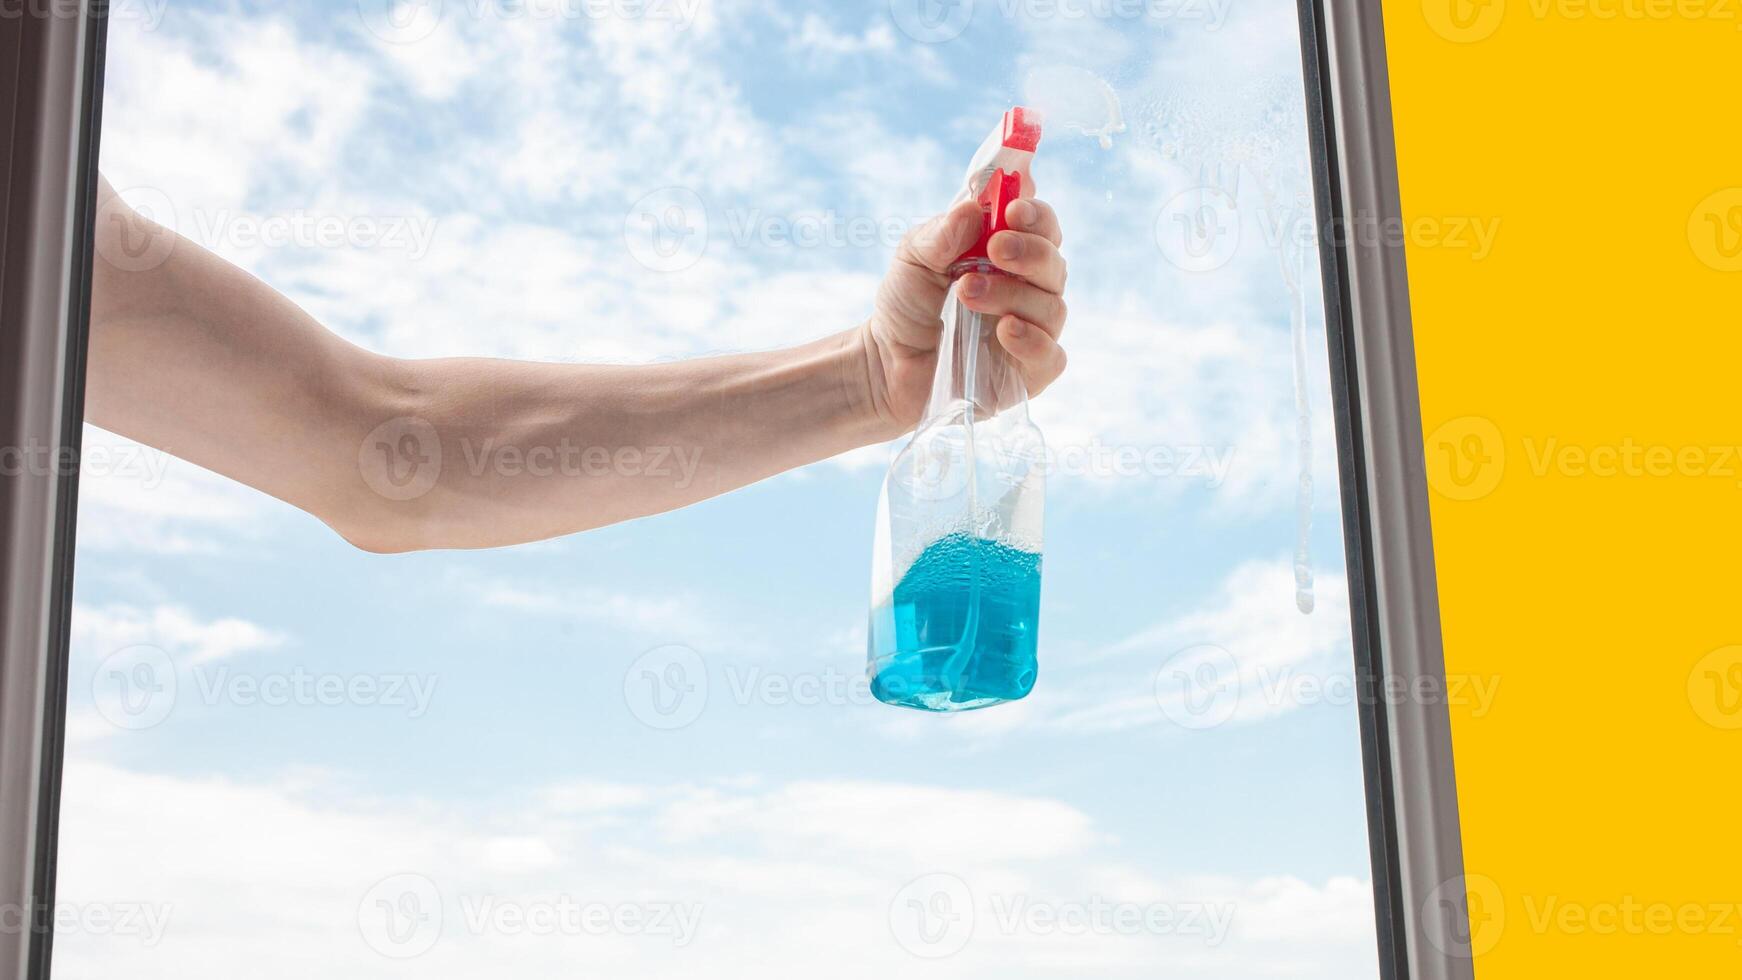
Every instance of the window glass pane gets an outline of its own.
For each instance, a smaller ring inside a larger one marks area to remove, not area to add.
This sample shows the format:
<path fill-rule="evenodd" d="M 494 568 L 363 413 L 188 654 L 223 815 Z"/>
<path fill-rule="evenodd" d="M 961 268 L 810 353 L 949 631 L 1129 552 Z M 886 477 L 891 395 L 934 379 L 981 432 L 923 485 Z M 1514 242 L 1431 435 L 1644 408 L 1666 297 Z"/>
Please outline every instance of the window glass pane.
<path fill-rule="evenodd" d="M 529 546 L 377 556 L 353 548 L 314 518 L 159 450 L 87 428 L 60 861 L 60 976 L 468 976 L 508 968 L 523 976 L 975 976 L 1360 977 L 1378 972 L 1296 11 L 1287 0 L 900 0 L 862 5 L 686 0 L 115 4 L 104 115 L 103 172 L 128 203 L 267 282 L 338 334 L 384 355 L 639 363 L 799 344 L 863 321 L 901 235 L 950 202 L 973 150 L 1011 104 L 1048 110 L 1033 178 L 1060 216 L 1070 272 L 1069 371 L 1031 407 L 1050 447 L 1039 683 L 1024 701 L 945 717 L 877 704 L 863 680 L 873 515 L 890 445 L 861 449 L 680 511 Z M 515 467 L 483 444 L 442 466 Z M 291 435 L 258 453 L 305 452 Z"/>

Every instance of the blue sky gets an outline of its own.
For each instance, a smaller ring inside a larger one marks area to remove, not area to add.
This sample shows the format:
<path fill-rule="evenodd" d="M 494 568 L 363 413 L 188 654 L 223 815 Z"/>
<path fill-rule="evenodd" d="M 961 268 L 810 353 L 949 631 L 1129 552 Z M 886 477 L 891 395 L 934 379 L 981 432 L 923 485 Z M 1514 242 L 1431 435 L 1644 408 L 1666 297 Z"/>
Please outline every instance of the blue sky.
<path fill-rule="evenodd" d="M 140 902 L 165 911 L 161 935 L 65 932 L 56 947 L 60 975 L 230 976 L 240 961 L 259 976 L 467 975 L 491 964 L 535 976 L 591 969 L 612 977 L 774 975 L 1056 976 L 1066 965 L 1108 976 L 1354 976 L 1375 972 L 1355 710 L 1346 697 L 1350 663 L 1322 329 L 1310 247 L 1302 260 L 1316 487 L 1310 537 L 1317 610 L 1295 609 L 1296 418 L 1287 290 L 1275 247 L 1307 215 L 1294 6 L 1279 0 L 1094 5 L 981 0 L 918 22 L 906 0 L 855 5 L 695 0 L 652 7 L 447 0 L 389 21 L 380 2 L 282 5 L 138 1 L 112 25 L 103 170 L 127 199 L 265 279 L 349 339 L 401 357 L 461 354 L 633 362 L 795 343 L 860 321 L 900 229 L 947 204 L 971 151 L 1036 69 L 1078 68 L 1104 80 L 1123 111 L 1111 148 L 1061 127 L 1049 130 L 1034 169 L 1040 192 L 1060 209 L 1071 265 L 1070 373 L 1033 408 L 1061 464 L 1049 483 L 1039 687 L 1026 702 L 954 718 L 924 716 L 870 703 L 861 683 L 872 517 L 888 446 L 859 451 L 680 512 L 520 549 L 382 557 L 355 552 L 312 518 L 194 467 L 94 429 L 83 484 L 61 897 L 84 906 Z M 622 909 L 698 908 L 684 941 L 636 928 L 530 935 L 467 915 L 483 906 L 539 910 L 559 894 Z M 1186 714 L 1158 675 L 1228 663 L 1239 694 L 1216 725 Z M 937 882 L 975 929 L 960 948 L 913 943 L 904 903 Z M 1177 913 L 1170 927 L 1059 929 L 1004 917 L 1014 903 L 1055 913 L 1098 906 Z M 691 665 L 687 724 L 667 731 L 633 691 L 642 668 Z M 1207 204 L 1226 225 L 1205 268 L 1182 268 L 1177 218 Z M 174 686 L 139 715 L 121 709 L 114 679 L 145 664 Z M 395 908 L 435 909 L 411 944 L 372 915 L 384 888 Z M 688 251 L 667 263 L 642 236 L 646 217 L 679 219 Z M 1230 916 L 1214 937 L 1179 925 L 1191 909 Z"/>

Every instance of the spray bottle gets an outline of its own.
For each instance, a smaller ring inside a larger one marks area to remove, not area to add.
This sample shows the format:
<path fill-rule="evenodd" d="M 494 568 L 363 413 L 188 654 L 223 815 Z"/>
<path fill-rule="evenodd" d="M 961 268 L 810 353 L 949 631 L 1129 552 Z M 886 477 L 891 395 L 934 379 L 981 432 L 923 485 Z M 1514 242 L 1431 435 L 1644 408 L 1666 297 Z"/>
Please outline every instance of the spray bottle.
<path fill-rule="evenodd" d="M 912 438 L 892 463 L 881 492 L 874 547 L 867 667 L 874 696 L 886 703 L 931 711 L 959 711 L 1025 698 L 1036 682 L 1044 493 L 1044 441 L 1027 412 L 1027 394 L 1019 371 L 995 337 L 996 316 L 978 314 L 961 304 L 953 284 L 942 313 L 943 330 L 930 400 Z M 977 200 L 982 210 L 982 235 L 948 269 L 954 280 L 970 272 L 1004 276 L 986 257 L 988 239 L 1005 228 L 1008 203 L 1033 189 L 1029 168 L 1041 134 L 1036 114 L 1019 107 L 1011 109 L 975 154 L 958 200 Z"/>

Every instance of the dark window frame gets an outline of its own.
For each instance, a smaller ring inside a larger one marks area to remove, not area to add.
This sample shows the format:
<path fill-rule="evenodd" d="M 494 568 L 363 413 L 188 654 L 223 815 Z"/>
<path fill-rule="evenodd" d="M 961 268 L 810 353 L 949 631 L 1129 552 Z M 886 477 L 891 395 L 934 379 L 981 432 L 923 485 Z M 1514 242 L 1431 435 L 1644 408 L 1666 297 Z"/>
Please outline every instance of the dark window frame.
<path fill-rule="evenodd" d="M 0 0 L 0 124 L 0 446 L 54 446 L 76 458 L 81 442 L 85 342 L 88 324 L 106 4 L 101 0 L 69 5 Z M 48 977 L 51 942 L 77 494 L 76 466 L 0 477 L 0 904 L 25 914 L 7 919 L 21 928 L 0 929 L 0 977 Z"/>

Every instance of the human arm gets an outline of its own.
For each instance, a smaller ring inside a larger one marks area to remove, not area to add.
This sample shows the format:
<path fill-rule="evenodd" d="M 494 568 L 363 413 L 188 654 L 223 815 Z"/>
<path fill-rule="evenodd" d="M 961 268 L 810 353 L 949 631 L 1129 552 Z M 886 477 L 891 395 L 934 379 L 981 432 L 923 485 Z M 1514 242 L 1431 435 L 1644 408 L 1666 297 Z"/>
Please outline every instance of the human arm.
<path fill-rule="evenodd" d="M 680 507 L 856 447 L 888 440 L 911 428 L 923 406 L 935 361 L 948 262 L 977 235 L 979 216 L 972 203 L 960 206 L 904 239 L 868 320 L 811 343 L 779 350 L 647 365 L 588 365 L 473 358 L 401 359 L 366 350 L 333 333 L 267 284 L 128 209 L 104 180 L 100 192 L 86 402 L 87 420 L 278 497 L 318 517 L 358 547 L 379 552 L 498 546 L 548 538 Z M 992 241 L 992 260 L 1018 278 L 983 276 L 986 292 L 963 300 L 980 312 L 1003 314 L 998 335 L 1036 393 L 1061 372 L 1064 269 L 1055 216 L 1040 202 L 1018 201 L 1009 213 L 1014 228 Z"/>

